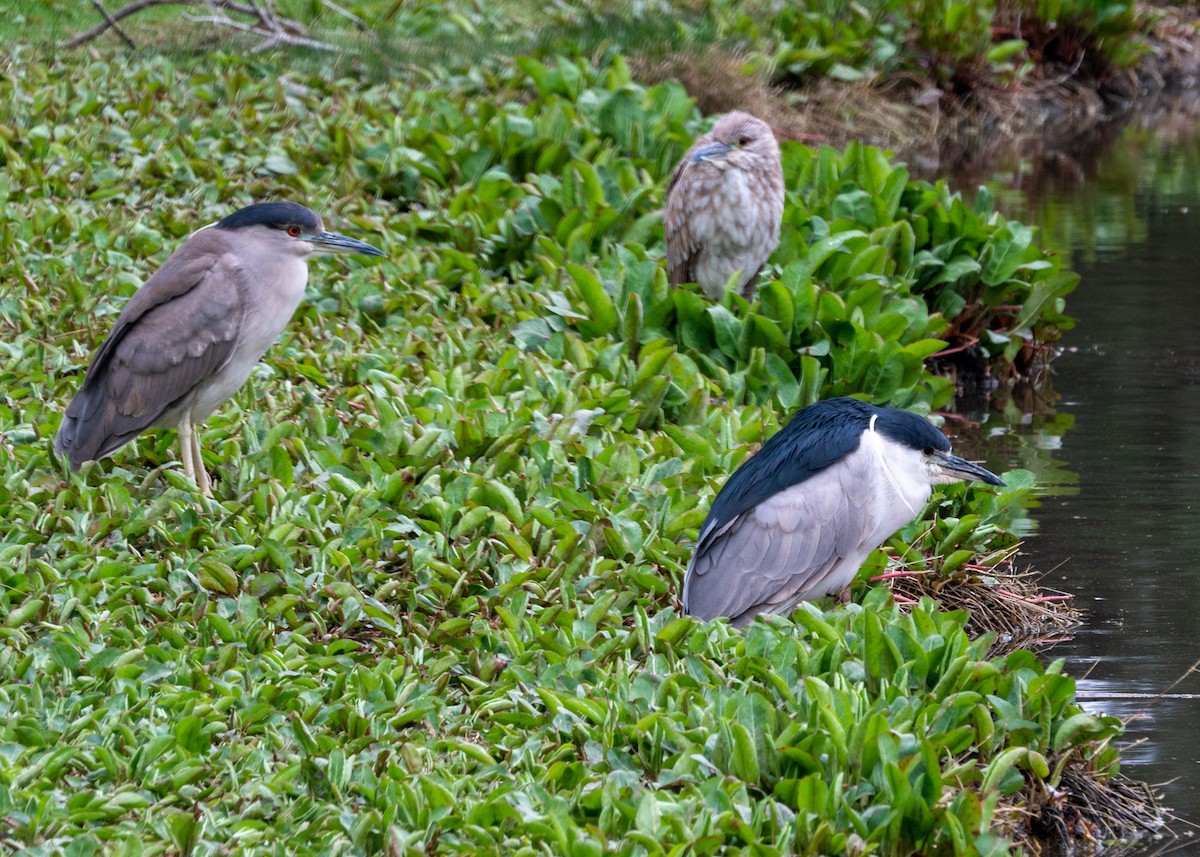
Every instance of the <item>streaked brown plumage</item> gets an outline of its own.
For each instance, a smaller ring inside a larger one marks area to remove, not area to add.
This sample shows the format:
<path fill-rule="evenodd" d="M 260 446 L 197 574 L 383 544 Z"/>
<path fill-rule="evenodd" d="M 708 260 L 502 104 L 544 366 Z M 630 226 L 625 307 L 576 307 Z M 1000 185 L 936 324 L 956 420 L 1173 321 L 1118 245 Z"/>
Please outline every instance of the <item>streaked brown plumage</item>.
<path fill-rule="evenodd" d="M 286 201 L 249 206 L 213 225 L 197 231 L 134 293 L 89 365 L 81 390 L 67 408 L 54 442 L 56 452 L 65 453 L 76 471 L 84 461 L 106 457 L 150 427 L 177 427 L 184 470 L 205 494 L 211 493 L 194 426 L 206 419 L 243 384 L 255 364 L 283 331 L 303 297 L 307 278 L 307 256 L 332 252 L 383 255 L 374 246 L 325 231 L 320 218 L 306 207 Z"/>
<path fill-rule="evenodd" d="M 748 300 L 756 291 L 758 274 L 778 244 L 784 197 L 780 150 L 769 125 L 748 114 L 735 111 L 723 116 L 707 134 L 701 135 L 676 167 L 666 190 L 665 233 L 670 284 L 697 282 L 711 300 L 721 300 L 726 282 L 740 270 L 739 289 Z"/>

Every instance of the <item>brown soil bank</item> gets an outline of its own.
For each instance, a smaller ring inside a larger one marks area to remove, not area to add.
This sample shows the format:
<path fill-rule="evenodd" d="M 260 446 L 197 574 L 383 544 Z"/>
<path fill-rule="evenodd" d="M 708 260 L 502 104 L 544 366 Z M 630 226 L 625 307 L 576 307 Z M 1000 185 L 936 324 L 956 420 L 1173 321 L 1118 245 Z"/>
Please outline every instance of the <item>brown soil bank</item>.
<path fill-rule="evenodd" d="M 1140 9 L 1150 23 L 1143 52 L 1135 65 L 1125 69 L 1094 67 L 1081 49 L 1070 62 L 1047 56 L 1018 84 L 1005 86 L 981 84 L 960 93 L 941 90 L 912 75 L 848 83 L 823 78 L 798 88 L 776 85 L 762 77 L 746 76 L 744 59 L 715 48 L 702 55 L 681 55 L 641 63 L 638 72 L 647 81 L 679 79 L 706 113 L 721 113 L 736 108 L 754 113 L 772 123 L 780 137 L 840 147 L 854 139 L 891 150 L 920 177 L 950 176 L 957 186 L 973 186 L 989 178 L 997 162 L 1016 156 L 1042 162 L 1058 172 L 1083 171 L 1079 164 L 1104 148 L 1134 114 L 1163 109 L 1200 116 L 1200 32 L 1193 22 L 1200 13 L 1191 4 L 1149 5 Z"/>

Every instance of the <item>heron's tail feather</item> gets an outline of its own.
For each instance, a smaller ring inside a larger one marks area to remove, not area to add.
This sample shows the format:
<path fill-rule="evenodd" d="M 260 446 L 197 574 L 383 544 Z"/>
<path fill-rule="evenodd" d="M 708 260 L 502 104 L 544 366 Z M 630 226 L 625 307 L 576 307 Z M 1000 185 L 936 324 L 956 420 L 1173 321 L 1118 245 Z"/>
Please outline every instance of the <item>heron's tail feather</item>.
<path fill-rule="evenodd" d="M 73 470 L 79 470 L 85 461 L 96 460 L 106 457 L 132 439 L 147 426 L 140 424 L 136 426 L 124 425 L 129 420 L 121 420 L 116 402 L 101 387 L 85 385 L 67 407 L 54 441 L 54 452 L 67 455 Z"/>

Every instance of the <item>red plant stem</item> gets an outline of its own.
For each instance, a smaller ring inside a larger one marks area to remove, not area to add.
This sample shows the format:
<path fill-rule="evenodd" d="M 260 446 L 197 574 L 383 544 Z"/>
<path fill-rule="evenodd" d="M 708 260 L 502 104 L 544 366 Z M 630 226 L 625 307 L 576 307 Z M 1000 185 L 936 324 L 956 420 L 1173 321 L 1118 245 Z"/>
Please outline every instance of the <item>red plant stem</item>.
<path fill-rule="evenodd" d="M 932 570 L 904 570 L 906 571 L 887 572 L 870 578 L 871 581 L 887 580 L 901 578 L 905 578 L 936 573 Z"/>
<path fill-rule="evenodd" d="M 947 356 L 964 351 L 980 342 L 977 336 L 969 340 L 965 343 L 959 346 L 948 348 L 930 355 L 928 359 L 932 359 Z"/>

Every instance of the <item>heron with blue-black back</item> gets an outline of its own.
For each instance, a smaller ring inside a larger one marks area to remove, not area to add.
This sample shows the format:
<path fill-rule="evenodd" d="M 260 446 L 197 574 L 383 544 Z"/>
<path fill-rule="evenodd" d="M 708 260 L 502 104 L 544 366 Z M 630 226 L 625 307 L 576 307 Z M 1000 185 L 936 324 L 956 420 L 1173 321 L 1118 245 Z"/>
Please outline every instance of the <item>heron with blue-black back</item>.
<path fill-rule="evenodd" d="M 850 398 L 833 398 L 803 408 L 753 456 L 742 464 L 723 486 L 701 528 L 695 551 L 684 577 L 683 600 L 685 612 L 706 619 L 726 617 L 741 627 L 760 613 L 788 614 L 801 602 L 846 590 L 870 553 L 905 524 L 917 517 L 937 484 L 974 480 L 1001 487 L 1005 483 L 986 469 L 951 454 L 949 440 L 924 417 L 896 408 L 875 406 Z"/>

